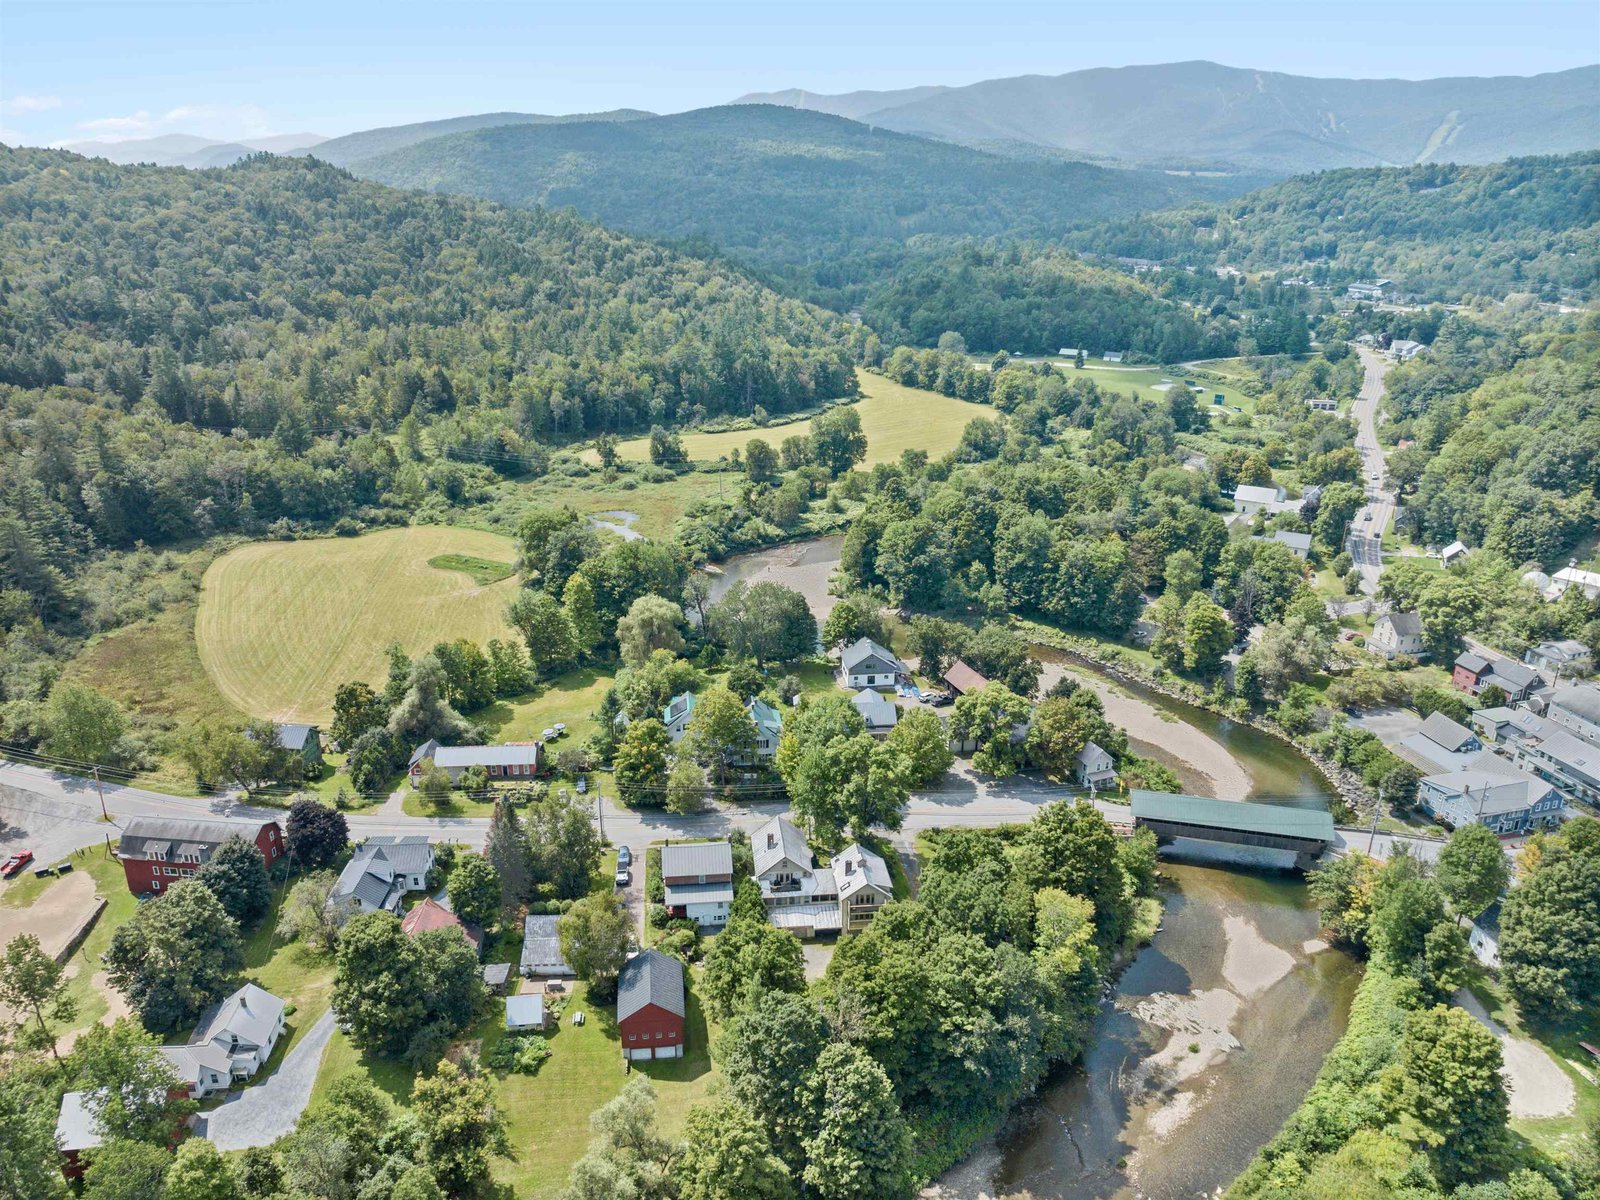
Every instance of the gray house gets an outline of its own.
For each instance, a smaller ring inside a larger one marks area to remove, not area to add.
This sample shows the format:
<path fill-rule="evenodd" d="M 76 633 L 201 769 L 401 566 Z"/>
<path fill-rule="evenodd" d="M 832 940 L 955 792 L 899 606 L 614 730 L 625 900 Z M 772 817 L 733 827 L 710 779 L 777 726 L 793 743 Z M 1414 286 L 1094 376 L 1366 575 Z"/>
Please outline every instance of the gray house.
<path fill-rule="evenodd" d="M 433 866 L 434 858 L 433 848 L 425 836 L 414 835 L 402 837 L 371 836 L 359 847 L 340 875 L 329 903 L 343 904 L 360 913 L 387 911 L 398 914 L 404 897 L 409 892 L 425 890 L 427 877 Z"/>
<path fill-rule="evenodd" d="M 843 685 L 853 691 L 868 688 L 893 690 L 902 677 L 910 676 L 909 668 L 889 650 L 870 639 L 864 637 L 842 649 L 840 674 Z"/>
<path fill-rule="evenodd" d="M 1556 788 L 1541 779 L 1491 758 L 1466 769 L 1424 777 L 1418 785 L 1418 803 L 1425 811 L 1452 829 L 1479 822 L 1500 835 L 1523 834 L 1535 826 L 1557 824 L 1564 804 Z"/>

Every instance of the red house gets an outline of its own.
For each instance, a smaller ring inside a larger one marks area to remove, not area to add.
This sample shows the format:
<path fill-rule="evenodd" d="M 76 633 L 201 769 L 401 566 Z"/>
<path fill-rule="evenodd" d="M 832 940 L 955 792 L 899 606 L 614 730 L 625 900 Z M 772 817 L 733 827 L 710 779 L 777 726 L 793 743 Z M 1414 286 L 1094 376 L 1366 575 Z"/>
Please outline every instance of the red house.
<path fill-rule="evenodd" d="M 191 877 L 229 837 L 238 835 L 255 844 L 270 869 L 285 852 L 283 833 L 276 821 L 248 821 L 195 818 L 133 817 L 126 823 L 117 848 L 130 892 L 136 895 L 159 894 L 181 879 Z"/>
<path fill-rule="evenodd" d="M 1453 663 L 1452 682 L 1456 688 L 1470 694 L 1476 694 L 1482 682 L 1493 671 L 1493 663 L 1485 656 L 1469 651 L 1463 651 Z"/>
<path fill-rule="evenodd" d="M 625 1060 L 642 1060 L 682 1057 L 686 1040 L 684 968 L 679 960 L 657 950 L 648 949 L 628 959 L 619 975 L 617 1008 L 618 1026 Z"/>

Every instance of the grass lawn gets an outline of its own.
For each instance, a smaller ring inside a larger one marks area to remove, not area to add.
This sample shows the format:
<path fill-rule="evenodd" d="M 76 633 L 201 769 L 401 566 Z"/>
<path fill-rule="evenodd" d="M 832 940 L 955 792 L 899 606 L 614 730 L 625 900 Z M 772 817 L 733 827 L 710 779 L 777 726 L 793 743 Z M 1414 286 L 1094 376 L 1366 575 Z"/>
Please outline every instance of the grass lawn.
<path fill-rule="evenodd" d="M 554 1197 L 565 1187 L 570 1166 L 586 1151 L 591 1134 L 589 1119 L 591 1113 L 617 1095 L 626 1082 L 613 1008 L 590 1006 L 583 984 L 575 984 L 559 1026 L 547 1033 L 552 1053 L 535 1075 L 496 1074 L 499 1108 L 507 1118 L 514 1157 L 495 1161 L 494 1179 L 509 1185 L 520 1199 Z M 679 1133 L 690 1107 L 706 1097 L 717 1074 L 707 1049 L 714 1031 L 691 988 L 688 1000 L 688 1052 L 683 1059 L 635 1064 L 635 1069 L 649 1076 L 658 1092 L 662 1130 L 669 1136 Z M 353 1047 L 343 1033 L 334 1033 L 313 1088 L 313 1104 L 337 1080 L 349 1074 L 362 1074 L 399 1104 L 408 1104 L 415 1074 L 403 1064 L 367 1056 Z M 467 1039 L 482 1039 L 485 1051 L 503 1036 L 501 1006 L 496 1002 Z M 570 1018 L 580 1010 L 587 1014 L 585 1025 L 575 1027 Z"/>
<path fill-rule="evenodd" d="M 740 477 L 727 473 L 711 474 L 692 472 L 658 483 L 644 482 L 627 473 L 608 481 L 598 469 L 589 476 L 577 479 L 557 474 L 518 483 L 507 503 L 497 503 L 490 518 L 497 527 L 511 532 L 524 509 L 535 505 L 570 506 L 582 514 L 624 511 L 638 514 L 632 528 L 649 538 L 662 541 L 670 536 L 679 517 L 696 501 L 717 491 L 719 485 L 736 495 Z M 585 451 L 585 457 L 593 456 L 593 451 Z"/>
<path fill-rule="evenodd" d="M 477 585 L 484 586 L 509 578 L 516 572 L 511 563 L 457 554 L 444 554 L 430 559 L 428 565 L 440 570 L 455 571 L 465 574 Z"/>
<path fill-rule="evenodd" d="M 1067 360 L 1055 360 L 1068 378 L 1089 377 L 1103 388 L 1145 400 L 1161 399 L 1170 388 L 1162 385 L 1181 388 L 1188 379 L 1204 390 L 1194 393 L 1196 402 L 1203 412 L 1231 413 L 1235 407 L 1246 413 L 1255 412 L 1255 400 L 1234 383 L 1230 372 L 1217 370 L 1215 365 L 1208 363 L 1200 370 L 1177 367 L 1119 367 L 1090 361 L 1080 370 Z M 1207 372 L 1231 377 L 1220 381 L 1205 377 Z M 1213 399 L 1219 392 L 1224 398 L 1222 405 L 1214 404 Z"/>
<path fill-rule="evenodd" d="M 935 459 L 955 448 L 967 422 L 976 417 L 994 417 L 994 409 L 908 386 L 864 370 L 858 374 L 863 398 L 853 406 L 860 417 L 868 445 L 864 466 L 895 460 L 907 448 L 924 449 Z M 808 432 L 810 417 L 786 424 L 774 424 L 765 428 L 714 433 L 687 433 L 683 439 L 690 458 L 700 463 L 728 456 L 735 448 L 741 451 L 752 438 L 759 438 L 776 447 L 785 437 Z M 648 461 L 648 438 L 639 438 L 619 443 L 618 452 L 625 461 Z M 632 509 L 630 503 L 615 505 Z"/>
<path fill-rule="evenodd" d="M 346 680 L 382 681 L 386 673 L 385 647 L 396 641 L 413 656 L 439 642 L 464 636 L 482 644 L 492 637 L 512 636 L 502 613 L 517 584 L 511 579 L 480 587 L 462 572 L 429 565 L 442 554 L 461 554 L 507 562 L 515 555 L 511 543 L 498 535 L 459 527 L 420 526 L 384 530 L 359 537 L 247 544 L 217 559 L 206 572 L 194 630 L 199 659 L 224 700 L 240 711 L 266 718 L 330 724 L 334 689 Z"/>
<path fill-rule="evenodd" d="M 287 1019 L 287 1036 L 276 1045 L 270 1067 L 276 1065 L 298 1037 L 305 1033 L 330 1006 L 335 969 L 332 956 L 319 954 L 297 942 L 286 942 L 274 933 L 280 909 L 298 876 L 286 882 L 274 884 L 272 907 L 259 926 L 245 938 L 243 977 L 293 1005 L 296 1011 Z"/>
<path fill-rule="evenodd" d="M 1580 1039 L 1591 1040 L 1600 1024 L 1600 1008 L 1592 1008 L 1570 1025 L 1555 1029 L 1533 1028 L 1522 1021 L 1515 1005 L 1509 1001 L 1498 979 L 1473 961 L 1468 986 L 1491 1016 L 1514 1036 L 1528 1038 L 1544 1048 L 1573 1081 L 1576 1097 L 1574 1111 L 1566 1116 L 1540 1120 L 1514 1119 L 1510 1122 L 1513 1131 L 1526 1137 L 1541 1149 L 1551 1153 L 1571 1147 L 1600 1119 L 1600 1088 L 1594 1081 L 1598 1064 L 1578 1045 Z"/>

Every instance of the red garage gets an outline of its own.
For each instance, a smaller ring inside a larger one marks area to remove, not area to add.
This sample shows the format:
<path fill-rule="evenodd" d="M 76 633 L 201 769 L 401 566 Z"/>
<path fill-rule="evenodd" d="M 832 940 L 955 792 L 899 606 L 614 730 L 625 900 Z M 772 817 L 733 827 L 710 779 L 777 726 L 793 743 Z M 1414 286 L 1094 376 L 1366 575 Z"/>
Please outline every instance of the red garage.
<path fill-rule="evenodd" d="M 641 1060 L 682 1057 L 685 1043 L 685 991 L 682 965 L 680 960 L 650 948 L 626 961 L 619 978 L 617 1009 L 619 1031 L 625 1060 Z"/>
<path fill-rule="evenodd" d="M 276 821 L 246 821 L 192 818 L 133 817 L 124 825 L 117 852 L 133 895 L 160 894 L 175 883 L 193 876 L 228 838 L 237 835 L 256 846 L 269 870 L 286 851 L 282 831 Z"/>

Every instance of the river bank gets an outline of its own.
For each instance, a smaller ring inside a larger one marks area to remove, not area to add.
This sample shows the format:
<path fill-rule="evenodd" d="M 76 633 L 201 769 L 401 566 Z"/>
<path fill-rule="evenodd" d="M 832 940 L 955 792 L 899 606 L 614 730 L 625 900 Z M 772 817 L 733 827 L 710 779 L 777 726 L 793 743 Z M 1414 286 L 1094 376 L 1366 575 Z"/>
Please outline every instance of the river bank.
<path fill-rule="evenodd" d="M 1058 1072 L 1034 1099 L 1021 1104 L 1003 1130 L 923 1194 L 939 1200 L 1006 1200 L 1048 1196 L 1065 1200 L 1177 1200 L 1206 1195 L 1230 1182 L 1297 1107 L 1345 1026 L 1360 969 L 1352 959 L 1322 942 L 1302 882 L 1287 875 L 1212 865 L 1198 855 L 1180 863 L 1163 862 L 1165 913 L 1155 940 L 1135 955 L 1096 1020 L 1082 1061 Z"/>

